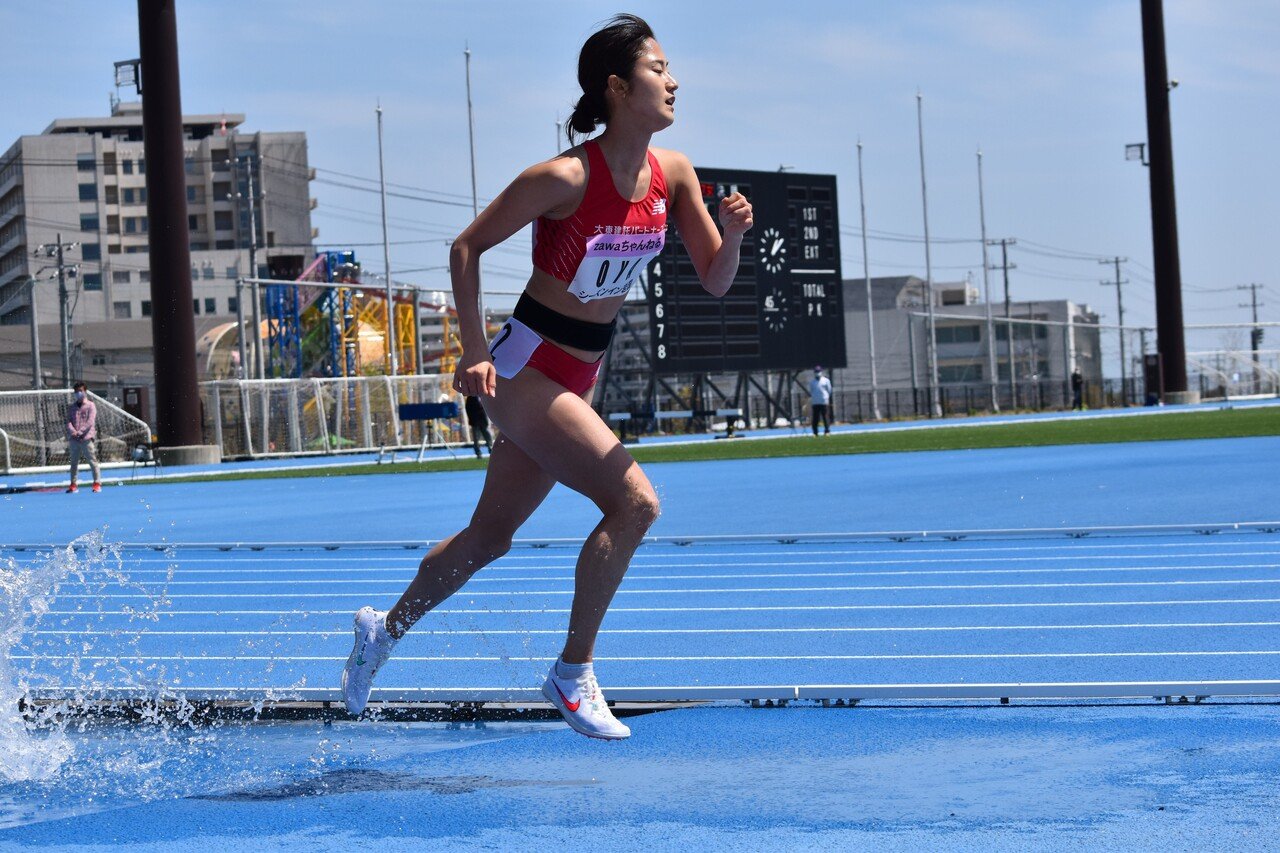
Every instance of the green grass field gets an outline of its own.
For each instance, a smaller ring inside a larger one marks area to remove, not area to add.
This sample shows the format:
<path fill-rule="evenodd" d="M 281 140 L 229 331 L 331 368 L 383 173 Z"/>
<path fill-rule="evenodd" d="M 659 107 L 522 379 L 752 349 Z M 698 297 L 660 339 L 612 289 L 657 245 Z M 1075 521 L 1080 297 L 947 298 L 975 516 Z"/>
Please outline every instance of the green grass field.
<path fill-rule="evenodd" d="M 631 446 L 631 452 L 639 462 L 667 462 L 970 449 L 1196 439 L 1280 435 L 1280 406 L 1153 415 L 1133 415 L 1045 422 L 1029 420 L 1020 423 L 895 430 L 882 432 L 837 434 L 816 438 L 807 433 L 795 437 L 706 441 L 680 445 Z M 484 460 L 469 458 L 412 463 L 351 465 L 335 468 L 253 472 L 241 471 L 165 479 L 161 482 L 194 482 L 215 480 L 285 478 L 471 470 L 484 468 Z"/>

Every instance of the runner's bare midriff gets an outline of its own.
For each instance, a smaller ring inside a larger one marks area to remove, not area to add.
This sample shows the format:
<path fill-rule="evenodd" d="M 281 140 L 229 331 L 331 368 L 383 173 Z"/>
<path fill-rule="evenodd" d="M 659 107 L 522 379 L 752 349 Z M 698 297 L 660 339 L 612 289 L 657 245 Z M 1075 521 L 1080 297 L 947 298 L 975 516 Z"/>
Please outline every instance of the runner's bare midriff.
<path fill-rule="evenodd" d="M 612 323 L 626 297 L 594 300 L 585 303 L 569 293 L 567 283 L 559 280 L 544 271 L 535 268 L 526 289 L 531 297 L 546 307 L 572 318 L 594 323 Z M 584 361 L 596 361 L 603 352 L 583 350 L 551 341 L 549 342 Z"/>

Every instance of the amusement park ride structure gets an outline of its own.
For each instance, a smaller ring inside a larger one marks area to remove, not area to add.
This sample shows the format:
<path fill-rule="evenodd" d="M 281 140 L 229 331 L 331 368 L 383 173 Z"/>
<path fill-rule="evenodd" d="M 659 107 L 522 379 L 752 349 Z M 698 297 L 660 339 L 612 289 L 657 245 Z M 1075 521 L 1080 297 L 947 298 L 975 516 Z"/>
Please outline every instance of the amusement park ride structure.
<path fill-rule="evenodd" d="M 370 287 L 361 285 L 361 268 L 352 251 L 321 251 L 295 281 L 260 279 L 266 313 L 256 343 L 265 346 L 265 378 L 342 377 L 389 374 L 390 353 L 387 343 L 387 303 L 385 286 Z M 394 300 L 397 363 L 398 374 L 451 373 L 462 350 L 456 324 L 456 310 L 435 293 L 430 300 L 423 298 L 424 291 L 412 285 L 399 288 Z M 236 325 L 231 322 L 210 331 L 199 341 L 198 352 L 203 379 L 238 378 Z M 423 340 L 421 316 L 428 313 L 440 317 L 440 339 Z"/>

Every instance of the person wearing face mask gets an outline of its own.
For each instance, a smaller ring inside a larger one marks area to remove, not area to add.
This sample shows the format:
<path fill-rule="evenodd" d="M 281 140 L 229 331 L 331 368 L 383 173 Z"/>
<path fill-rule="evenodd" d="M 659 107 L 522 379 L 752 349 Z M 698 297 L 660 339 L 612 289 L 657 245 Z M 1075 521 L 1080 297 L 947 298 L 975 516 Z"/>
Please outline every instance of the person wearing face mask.
<path fill-rule="evenodd" d="M 82 380 L 74 385 L 74 403 L 69 407 L 66 426 L 70 461 L 70 484 L 66 491 L 70 493 L 78 492 L 77 479 L 79 464 L 82 458 L 89 463 L 93 477 L 92 491 L 96 493 L 101 492 L 100 469 L 96 454 L 96 406 L 88 397 L 86 384 Z"/>

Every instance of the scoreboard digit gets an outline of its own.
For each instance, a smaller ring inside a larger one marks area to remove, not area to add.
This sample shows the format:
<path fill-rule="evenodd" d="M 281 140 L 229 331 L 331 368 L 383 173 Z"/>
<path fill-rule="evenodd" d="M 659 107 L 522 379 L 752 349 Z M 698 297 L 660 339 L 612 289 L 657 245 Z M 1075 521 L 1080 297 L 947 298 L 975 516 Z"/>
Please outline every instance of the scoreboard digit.
<path fill-rule="evenodd" d="M 719 169 L 698 169 L 703 200 L 714 222 L 722 198 L 739 191 L 753 203 L 754 225 L 742 242 L 738 274 L 726 297 L 716 299 L 704 291 L 676 229 L 669 230 L 665 251 L 652 262 L 648 271 L 651 355 L 656 371 L 664 373 L 800 369 L 819 363 L 833 368 L 846 366 L 835 176 Z"/>

